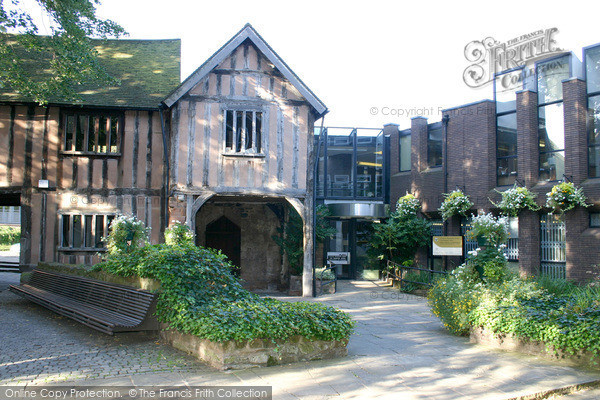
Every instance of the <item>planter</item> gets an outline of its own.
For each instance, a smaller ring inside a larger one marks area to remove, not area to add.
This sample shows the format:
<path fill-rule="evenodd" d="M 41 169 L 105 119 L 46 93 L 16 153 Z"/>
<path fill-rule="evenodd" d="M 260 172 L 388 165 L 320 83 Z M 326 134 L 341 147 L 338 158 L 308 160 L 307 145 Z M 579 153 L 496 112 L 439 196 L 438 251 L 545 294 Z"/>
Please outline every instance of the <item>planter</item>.
<path fill-rule="evenodd" d="M 517 352 L 531 355 L 540 356 L 555 360 L 562 360 L 574 365 L 596 369 L 600 369 L 599 361 L 598 357 L 594 357 L 592 353 L 583 352 L 579 354 L 573 355 L 560 351 L 558 351 L 542 342 L 533 341 L 529 339 L 509 334 L 495 333 L 483 327 L 475 327 L 470 329 L 470 342 L 492 347 L 500 350 Z"/>
<path fill-rule="evenodd" d="M 323 282 L 319 280 L 316 280 L 316 288 L 317 294 L 335 294 L 335 283 L 330 281 L 325 281 L 325 283 L 330 282 L 332 282 L 323 286 Z"/>
<path fill-rule="evenodd" d="M 231 341 L 221 342 L 215 342 L 173 330 L 162 330 L 160 334 L 165 341 L 177 349 L 187 352 L 213 367 L 221 370 L 234 369 L 243 369 L 251 367 L 262 367 L 306 361 L 337 358 L 347 356 L 347 340 L 341 341 L 322 341 L 318 340 L 312 341 L 301 336 L 294 336 L 284 340 L 255 339 L 242 342 Z"/>
<path fill-rule="evenodd" d="M 291 275 L 290 278 L 290 283 L 288 293 L 291 296 L 301 296 L 302 294 L 302 276 L 300 275 Z"/>

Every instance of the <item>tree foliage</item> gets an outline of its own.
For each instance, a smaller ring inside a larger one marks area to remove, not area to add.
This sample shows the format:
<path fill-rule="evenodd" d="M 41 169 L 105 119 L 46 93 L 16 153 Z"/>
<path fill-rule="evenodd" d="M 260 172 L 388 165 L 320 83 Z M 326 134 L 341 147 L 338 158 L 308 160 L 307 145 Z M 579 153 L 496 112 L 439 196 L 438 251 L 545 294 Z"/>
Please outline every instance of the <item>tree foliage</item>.
<path fill-rule="evenodd" d="M 285 253 L 289 263 L 292 275 L 302 275 L 304 255 L 303 246 L 303 222 L 301 217 L 292 207 L 287 223 L 278 229 L 279 234 L 272 237 L 281 249 L 282 254 Z M 332 236 L 336 233 L 336 229 L 330 226 L 326 218 L 330 214 L 328 209 L 325 205 L 321 205 L 316 208 L 316 218 L 315 233 L 317 242 L 320 243 L 325 239 Z"/>
<path fill-rule="evenodd" d="M 431 224 L 423 218 L 417 216 L 416 213 L 420 208 L 420 204 L 415 208 L 415 205 L 399 201 L 397 210 L 391 214 L 389 219 L 383 223 L 378 223 L 374 224 L 374 232 L 371 243 L 371 247 L 370 254 L 375 254 L 381 259 L 385 259 L 397 262 L 402 262 L 412 260 L 419 248 L 427 245 L 431 238 Z M 415 209 L 416 212 L 406 212 L 406 208 Z M 406 199 L 410 194 L 401 199 Z"/>
<path fill-rule="evenodd" d="M 125 34 L 125 30 L 115 22 L 96 17 L 96 10 L 99 0 L 37 0 L 41 13 L 49 21 L 48 36 L 41 36 L 39 26 L 48 22 L 36 21 L 37 14 L 21 0 L 14 0 L 7 2 L 0 0 L 0 87 L 5 90 L 9 88 L 34 101 L 41 103 L 47 103 L 49 99 L 74 100 L 78 98 L 75 89 L 79 84 L 116 84 L 115 80 L 110 77 L 98 61 L 98 55 L 90 38 L 117 38 Z M 43 79 L 32 79 L 32 75 Z"/>

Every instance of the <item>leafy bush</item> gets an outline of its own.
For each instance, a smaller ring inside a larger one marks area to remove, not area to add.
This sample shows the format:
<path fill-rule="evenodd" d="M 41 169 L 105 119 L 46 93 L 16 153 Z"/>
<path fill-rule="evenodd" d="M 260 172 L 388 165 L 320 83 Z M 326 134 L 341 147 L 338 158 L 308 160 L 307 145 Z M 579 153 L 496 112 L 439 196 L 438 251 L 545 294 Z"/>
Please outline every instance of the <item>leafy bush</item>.
<path fill-rule="evenodd" d="M 315 275 L 317 279 L 324 280 L 334 280 L 335 278 L 335 274 L 332 269 L 327 269 L 324 267 L 322 268 L 316 268 L 315 271 Z"/>
<path fill-rule="evenodd" d="M 532 211 L 538 211 L 541 207 L 537 206 L 536 200 L 537 196 L 525 187 L 518 187 L 515 182 L 514 187 L 499 193 L 501 193 L 502 199 L 499 204 L 491 203 L 501 209 L 504 215 L 515 217 L 524 209 L 528 209 Z"/>
<path fill-rule="evenodd" d="M 416 213 L 402 211 L 404 206 L 400 205 L 398 209 L 383 223 L 377 223 L 373 224 L 373 233 L 370 243 L 369 255 L 373 258 L 386 259 L 400 263 L 413 259 L 418 249 L 428 244 L 431 238 L 431 223 L 424 219 L 417 216 Z"/>
<path fill-rule="evenodd" d="M 457 189 L 452 192 L 448 194 L 444 194 L 445 198 L 440 207 L 439 210 L 441 213 L 443 219 L 446 220 L 456 215 L 461 215 L 466 216 L 466 214 L 471 208 L 474 204 L 470 201 L 469 197 L 465 194 L 459 189 Z"/>
<path fill-rule="evenodd" d="M 446 327 L 455 334 L 464 335 L 468 333 L 471 327 L 480 326 L 497 333 L 509 334 L 535 341 L 540 341 L 556 351 L 560 350 L 573 355 L 586 351 L 595 355 L 595 362 L 600 358 L 600 288 L 593 286 L 580 286 L 564 281 L 552 281 L 547 278 L 524 279 L 514 276 L 499 282 L 476 283 L 471 279 L 464 279 L 469 276 L 463 266 L 461 271 L 446 278 L 438 280 L 429 292 L 428 297 L 433 313 L 440 318 Z"/>
<path fill-rule="evenodd" d="M 442 323 L 449 331 L 457 335 L 467 335 L 471 327 L 469 316 L 471 312 L 478 304 L 480 294 L 481 284 L 473 285 L 466 284 L 459 278 L 452 276 L 446 278 L 438 279 L 428 292 L 428 301 L 434 314 L 441 319 Z"/>
<path fill-rule="evenodd" d="M 20 227 L 6 226 L 0 226 L 0 244 L 5 245 L 9 245 L 16 244 L 20 242 L 21 232 Z"/>
<path fill-rule="evenodd" d="M 425 284 L 429 283 L 429 273 L 422 271 L 412 271 L 408 270 L 407 272 L 403 273 L 402 277 L 403 281 L 400 290 L 404 292 L 409 293 L 419 289 L 426 289 L 427 287 Z M 410 281 L 412 282 L 406 282 L 403 280 Z"/>
<path fill-rule="evenodd" d="M 149 229 L 140 221 L 133 216 L 117 215 L 110 224 L 108 237 L 106 241 L 109 254 L 125 253 L 134 252 L 143 247 L 148 243 L 148 239 Z"/>
<path fill-rule="evenodd" d="M 214 250 L 194 246 L 187 240 L 175 240 L 169 244 L 147 245 L 125 252 L 121 251 L 110 253 L 96 268 L 121 276 L 137 276 L 157 279 L 161 284 L 157 306 L 157 315 L 159 320 L 184 333 L 190 333 L 213 341 L 246 340 L 257 338 L 268 339 L 286 339 L 296 334 L 310 339 L 337 340 L 348 338 L 353 331 L 353 323 L 349 315 L 331 307 L 313 303 L 290 303 L 269 299 L 264 299 L 244 289 L 239 280 L 230 273 L 232 266 L 223 254 Z"/>
<path fill-rule="evenodd" d="M 180 222 L 175 221 L 171 226 L 165 230 L 165 243 L 168 245 L 194 245 L 194 236 L 190 228 L 186 225 Z"/>
<path fill-rule="evenodd" d="M 572 182 L 562 182 L 553 186 L 551 191 L 546 194 L 547 197 L 546 206 L 558 213 L 563 213 L 572 209 L 578 206 L 585 207 L 589 207 L 589 205 L 585 203 L 586 199 L 582 189 L 577 187 Z"/>

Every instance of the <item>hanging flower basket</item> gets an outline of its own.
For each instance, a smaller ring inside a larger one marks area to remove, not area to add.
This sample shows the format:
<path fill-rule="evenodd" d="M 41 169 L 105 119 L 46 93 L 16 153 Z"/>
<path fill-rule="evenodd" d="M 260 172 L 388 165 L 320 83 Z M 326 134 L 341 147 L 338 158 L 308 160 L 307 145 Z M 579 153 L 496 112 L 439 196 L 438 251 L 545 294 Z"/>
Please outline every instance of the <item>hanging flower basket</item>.
<path fill-rule="evenodd" d="M 590 207 L 585 203 L 586 199 L 582 189 L 577 187 L 572 182 L 561 182 L 553 187 L 551 191 L 546 194 L 547 197 L 546 206 L 550 208 L 555 212 L 561 214 L 578 206 L 585 207 Z"/>
<path fill-rule="evenodd" d="M 420 210 L 421 206 L 420 202 L 414 195 L 406 193 L 406 195 L 398 199 L 396 207 L 396 211 L 400 217 L 411 216 L 416 216 L 417 212 Z"/>
<path fill-rule="evenodd" d="M 444 194 L 445 198 L 440 207 L 439 210 L 441 213 L 444 220 L 448 219 L 455 215 L 461 215 L 466 216 L 466 213 L 470 210 L 473 205 L 468 196 L 459 189 L 457 189 L 452 192 L 448 194 Z"/>
<path fill-rule="evenodd" d="M 501 210 L 503 215 L 515 217 L 523 210 L 527 209 L 533 211 L 538 211 L 541 207 L 537 205 L 536 200 L 537 196 L 525 187 L 518 187 L 515 183 L 514 187 L 503 192 L 499 192 L 502 196 L 501 202 L 497 204 L 493 202 L 491 203 Z"/>

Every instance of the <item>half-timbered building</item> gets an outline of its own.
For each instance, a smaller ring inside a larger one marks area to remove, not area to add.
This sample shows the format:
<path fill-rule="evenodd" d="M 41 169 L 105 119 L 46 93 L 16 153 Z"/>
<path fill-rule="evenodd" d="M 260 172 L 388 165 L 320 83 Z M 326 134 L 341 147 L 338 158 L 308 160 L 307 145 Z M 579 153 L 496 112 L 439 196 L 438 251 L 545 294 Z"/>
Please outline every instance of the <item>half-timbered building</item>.
<path fill-rule="evenodd" d="M 313 137 L 314 123 L 328 111 L 325 106 L 252 27 L 248 24 L 191 75 L 180 84 L 180 40 L 118 40 L 96 41 L 100 62 L 120 84 L 113 87 L 83 86 L 76 88 L 79 97 L 75 102 L 52 98 L 47 105 L 41 106 L 11 90 L 0 91 L 0 206 L 20 206 L 22 231 L 20 263 L 22 269 L 30 269 L 40 261 L 85 264 L 97 263 L 111 220 L 118 214 L 134 215 L 151 228 L 151 242 L 159 242 L 166 226 L 176 220 L 187 223 L 195 233 L 197 244 L 221 249 L 240 269 L 240 274 L 249 288 L 260 290 L 280 290 L 286 288 L 289 276 L 287 264 L 273 238 L 293 208 L 303 217 L 305 250 L 304 281 L 305 294 L 311 294 L 312 283 Z M 48 60 L 31 60 L 31 72 L 39 79 L 44 79 L 43 64 Z"/>

